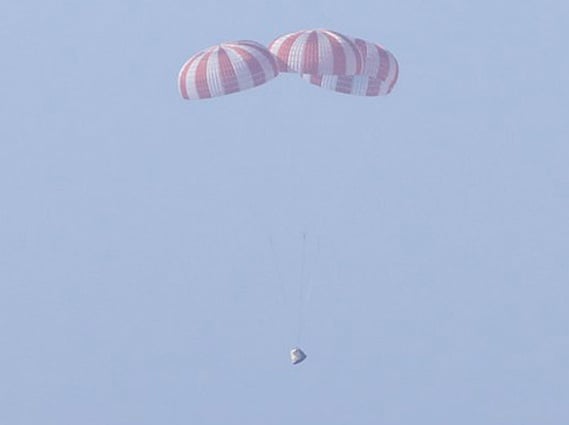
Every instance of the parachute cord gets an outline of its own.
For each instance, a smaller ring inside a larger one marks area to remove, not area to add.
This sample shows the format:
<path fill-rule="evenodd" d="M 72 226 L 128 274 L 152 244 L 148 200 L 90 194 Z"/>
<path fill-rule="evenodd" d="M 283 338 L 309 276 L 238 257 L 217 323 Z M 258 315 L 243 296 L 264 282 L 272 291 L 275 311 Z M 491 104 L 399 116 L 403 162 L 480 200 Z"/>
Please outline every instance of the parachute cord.
<path fill-rule="evenodd" d="M 271 252 L 273 271 L 276 275 L 280 294 L 279 300 L 275 314 L 277 319 L 278 327 L 283 326 L 283 329 L 287 328 L 284 324 L 290 321 L 289 315 L 290 313 L 287 308 L 287 293 L 284 276 L 283 275 L 280 262 L 272 235 L 269 235 L 269 243 Z M 290 335 L 288 331 L 286 333 Z"/>
<path fill-rule="evenodd" d="M 308 272 L 306 288 L 306 303 L 309 304 L 314 287 L 313 280 L 314 270 L 318 268 L 319 261 L 320 257 L 320 250 L 321 246 L 319 237 L 316 241 L 316 252 L 312 269 L 308 269 Z"/>
<path fill-rule="evenodd" d="M 306 232 L 303 232 L 303 237 L 301 257 L 301 263 L 299 287 L 299 308 L 298 325 L 297 342 L 300 346 L 302 336 L 303 324 L 303 320 L 304 300 L 304 296 L 306 269 Z"/>
<path fill-rule="evenodd" d="M 282 274 L 275 247 L 274 241 L 272 236 L 269 236 L 269 242 L 270 246 L 273 265 L 274 270 L 277 276 L 277 280 L 280 288 L 281 301 L 283 305 L 283 309 L 286 305 L 286 288 L 284 279 Z"/>
<path fill-rule="evenodd" d="M 302 331 L 305 327 L 305 317 L 304 310 L 308 308 L 313 290 L 314 289 L 313 280 L 314 275 L 317 268 L 320 256 L 320 250 L 321 246 L 319 237 L 316 240 L 316 252 L 314 257 L 314 261 L 306 261 L 309 256 L 306 252 L 303 254 L 304 258 L 304 276 L 302 280 L 302 289 L 299 324 L 298 344 L 300 345 L 302 335 Z M 306 251 L 306 239 L 304 242 Z M 312 254 L 310 256 L 312 259 Z"/>

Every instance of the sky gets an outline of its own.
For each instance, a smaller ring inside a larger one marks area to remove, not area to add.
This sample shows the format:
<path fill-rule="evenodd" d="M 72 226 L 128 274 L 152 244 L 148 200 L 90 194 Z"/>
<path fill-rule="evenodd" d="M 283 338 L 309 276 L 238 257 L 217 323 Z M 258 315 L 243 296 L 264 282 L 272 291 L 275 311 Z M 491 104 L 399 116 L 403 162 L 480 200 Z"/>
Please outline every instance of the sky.
<path fill-rule="evenodd" d="M 98 1 L 94 2 L 21 0 L 1 3 L 0 175 L 0 423 L 13 425 L 290 424 L 406 424 L 523 425 L 569 423 L 569 81 L 569 3 L 564 0 L 490 1 L 298 1 Z M 253 90 L 205 101 L 184 101 L 175 84 L 180 67 L 194 52 L 227 40 L 252 39 L 265 44 L 282 34 L 308 28 L 327 28 L 382 44 L 396 55 L 400 66 L 399 81 L 389 97 L 365 98 L 328 92 L 287 74 Z M 303 364 L 291 366 L 287 352 L 299 343 L 309 356 Z"/>

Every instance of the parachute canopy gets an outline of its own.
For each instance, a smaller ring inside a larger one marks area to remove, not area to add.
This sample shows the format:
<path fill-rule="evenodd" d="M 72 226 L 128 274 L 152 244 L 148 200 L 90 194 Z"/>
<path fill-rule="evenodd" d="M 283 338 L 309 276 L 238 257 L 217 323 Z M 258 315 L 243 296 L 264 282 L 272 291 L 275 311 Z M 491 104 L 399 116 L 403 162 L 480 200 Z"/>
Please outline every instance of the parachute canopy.
<path fill-rule="evenodd" d="M 191 57 L 182 67 L 178 76 L 178 85 L 181 95 L 187 99 L 201 99 L 214 97 L 241 91 L 266 83 L 276 77 L 280 72 L 297 73 L 306 81 L 323 88 L 342 93 L 363 96 L 374 96 L 385 95 L 391 92 L 398 78 L 399 67 L 394 55 L 381 45 L 326 29 L 312 29 L 299 31 L 282 35 L 271 42 L 268 48 L 254 41 L 246 40 L 222 43 L 199 52 Z"/>
<path fill-rule="evenodd" d="M 269 44 L 269 49 L 276 58 L 280 72 L 295 72 L 303 74 L 316 74 L 349 75 L 362 73 L 362 56 L 357 46 L 352 39 L 340 33 L 324 29 L 316 29 L 314 30 L 304 30 L 282 35 Z"/>
<path fill-rule="evenodd" d="M 192 56 L 182 67 L 179 73 L 178 84 L 181 95 L 187 99 L 201 99 L 219 96 L 241 91 L 264 84 L 278 75 L 276 60 L 266 47 L 254 41 L 246 40 L 223 43 L 204 50 Z"/>
<path fill-rule="evenodd" d="M 300 348 L 296 347 L 290 351 L 290 355 L 291 363 L 294 365 L 300 363 L 305 360 L 307 356 Z"/>
<path fill-rule="evenodd" d="M 393 54 L 392 54 L 380 45 L 356 38 L 354 42 L 358 47 L 363 59 L 363 67 L 361 75 L 338 75 L 306 74 L 302 75 L 303 79 L 311 83 L 330 90 L 348 94 L 364 96 L 374 96 L 389 94 L 398 79 L 398 64 Z"/>

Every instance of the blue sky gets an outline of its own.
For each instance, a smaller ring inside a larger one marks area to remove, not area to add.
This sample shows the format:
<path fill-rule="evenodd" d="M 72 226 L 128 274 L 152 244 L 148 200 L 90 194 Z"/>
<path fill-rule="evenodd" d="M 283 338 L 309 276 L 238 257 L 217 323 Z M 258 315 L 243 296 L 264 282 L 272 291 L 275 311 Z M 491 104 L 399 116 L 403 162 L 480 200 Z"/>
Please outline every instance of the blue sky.
<path fill-rule="evenodd" d="M 569 422 L 569 226 L 568 3 L 564 1 L 355 1 L 333 4 L 323 1 L 151 1 L 43 2 L 31 0 L 0 5 L 2 61 L 0 159 L 0 422 L 11 425 L 280 424 L 290 423 L 355 424 L 560 424 Z M 184 102 L 176 90 L 179 66 L 194 52 L 225 40 L 253 39 L 266 44 L 280 34 L 313 27 L 324 27 L 384 44 L 400 61 L 400 79 L 392 95 L 380 98 L 351 97 L 321 90 L 287 74 L 255 90 L 202 102 Z M 306 296 L 302 343 L 310 358 L 296 368 L 288 363 L 288 351 L 296 342 L 303 232 L 307 234 L 304 277 L 312 291 Z"/>

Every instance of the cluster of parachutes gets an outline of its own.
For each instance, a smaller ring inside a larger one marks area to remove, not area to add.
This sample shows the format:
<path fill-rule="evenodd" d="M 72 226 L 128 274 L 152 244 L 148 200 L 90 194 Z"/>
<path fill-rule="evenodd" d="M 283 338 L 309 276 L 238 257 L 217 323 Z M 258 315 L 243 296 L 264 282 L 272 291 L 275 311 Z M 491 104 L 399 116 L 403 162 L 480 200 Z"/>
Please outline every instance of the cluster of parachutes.
<path fill-rule="evenodd" d="M 398 78 L 398 64 L 393 54 L 378 44 L 347 36 L 334 31 L 320 29 L 299 31 L 280 36 L 269 44 L 268 48 L 255 41 L 246 40 L 223 43 L 204 50 L 190 57 L 182 67 L 178 77 L 179 92 L 186 99 L 204 99 L 246 90 L 266 83 L 282 73 L 298 73 L 306 82 L 341 93 L 363 96 L 378 96 L 390 93 Z"/>

